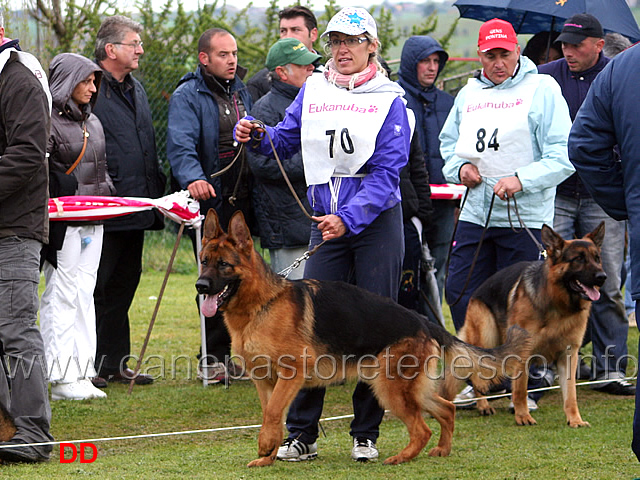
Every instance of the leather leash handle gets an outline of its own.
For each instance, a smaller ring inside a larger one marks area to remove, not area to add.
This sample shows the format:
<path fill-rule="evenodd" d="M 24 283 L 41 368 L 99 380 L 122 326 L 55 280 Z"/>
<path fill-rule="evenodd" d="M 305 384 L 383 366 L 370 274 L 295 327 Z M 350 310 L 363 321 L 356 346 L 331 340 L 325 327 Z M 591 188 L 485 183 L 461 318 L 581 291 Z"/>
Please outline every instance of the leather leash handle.
<path fill-rule="evenodd" d="M 76 168 L 83 157 L 86 150 L 88 134 L 87 131 L 86 125 L 83 121 L 83 146 L 80 153 L 78 157 L 65 173 L 66 175 L 70 175 L 73 171 Z"/>

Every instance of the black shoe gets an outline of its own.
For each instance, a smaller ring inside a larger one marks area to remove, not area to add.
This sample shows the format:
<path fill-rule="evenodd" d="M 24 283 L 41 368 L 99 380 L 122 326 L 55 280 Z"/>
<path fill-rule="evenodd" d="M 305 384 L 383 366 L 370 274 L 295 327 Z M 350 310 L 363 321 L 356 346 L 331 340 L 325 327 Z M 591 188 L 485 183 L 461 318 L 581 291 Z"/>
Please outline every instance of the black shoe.
<path fill-rule="evenodd" d="M 92 384 L 97 388 L 107 388 L 108 384 L 107 380 L 105 378 L 98 376 L 90 378 Z"/>
<path fill-rule="evenodd" d="M 49 460 L 50 456 L 48 452 L 45 453 L 41 448 L 37 449 L 34 447 L 20 444 L 25 442 L 18 441 L 14 442 L 8 441 L 10 442 L 0 442 L 0 447 L 15 445 L 14 447 L 8 448 L 0 448 L 0 460 L 8 462 L 35 463 L 45 462 Z"/>
<path fill-rule="evenodd" d="M 622 379 L 618 379 L 607 383 L 594 385 L 592 388 L 597 391 L 614 395 L 635 395 L 636 387 L 627 381 Z"/>
<path fill-rule="evenodd" d="M 585 361 L 583 357 L 581 357 L 576 371 L 576 380 L 590 380 L 592 377 L 592 372 L 590 367 Z"/>
<path fill-rule="evenodd" d="M 128 368 L 126 368 L 119 373 L 107 376 L 107 381 L 119 383 L 129 384 L 131 380 L 135 378 L 134 383 L 137 385 L 147 385 L 152 384 L 154 380 L 151 375 L 139 373 L 136 376 L 134 371 Z"/>

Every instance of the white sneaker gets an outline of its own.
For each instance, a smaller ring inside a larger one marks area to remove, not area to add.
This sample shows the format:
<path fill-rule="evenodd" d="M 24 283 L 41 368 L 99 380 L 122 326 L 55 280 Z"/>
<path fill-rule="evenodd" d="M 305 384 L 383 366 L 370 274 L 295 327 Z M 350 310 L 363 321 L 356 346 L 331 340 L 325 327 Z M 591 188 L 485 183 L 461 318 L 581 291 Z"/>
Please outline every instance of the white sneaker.
<path fill-rule="evenodd" d="M 83 400 L 93 398 L 90 392 L 88 392 L 84 385 L 80 381 L 75 382 L 61 383 L 60 382 L 52 384 L 51 389 L 51 397 L 53 401 L 62 400 Z"/>
<path fill-rule="evenodd" d="M 79 380 L 86 392 L 92 396 L 89 398 L 106 398 L 107 394 L 103 391 L 98 388 L 96 388 L 93 384 L 87 377 L 83 379 Z"/>
<path fill-rule="evenodd" d="M 474 389 L 471 385 L 467 385 L 459 394 L 457 394 L 453 402 L 456 406 L 456 408 L 465 409 L 473 408 L 476 404 L 476 398 Z"/>
<path fill-rule="evenodd" d="M 538 410 L 538 406 L 535 400 L 534 400 L 528 396 L 527 397 L 527 404 L 529 412 Z M 513 401 L 511 401 L 508 408 L 511 413 L 515 412 Z"/>
<path fill-rule="evenodd" d="M 356 461 L 361 462 L 365 462 L 375 460 L 377 459 L 379 455 L 378 450 L 375 443 L 369 439 L 363 438 L 359 438 L 355 437 L 353 440 L 354 444 L 351 454 L 351 458 Z"/>
<path fill-rule="evenodd" d="M 277 459 L 285 461 L 295 462 L 315 459 L 317 456 L 317 442 L 310 444 L 306 444 L 294 438 L 287 438 L 282 443 L 277 452 Z"/>

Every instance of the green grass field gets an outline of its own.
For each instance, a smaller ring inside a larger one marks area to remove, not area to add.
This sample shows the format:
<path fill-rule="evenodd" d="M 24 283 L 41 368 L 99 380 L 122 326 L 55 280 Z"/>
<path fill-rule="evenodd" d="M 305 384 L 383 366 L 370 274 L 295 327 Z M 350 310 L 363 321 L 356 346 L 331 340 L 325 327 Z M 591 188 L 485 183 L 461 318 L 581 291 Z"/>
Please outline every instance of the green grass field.
<path fill-rule="evenodd" d="M 630 450 L 633 398 L 608 396 L 583 387 L 577 390 L 582 417 L 591 423 L 591 428 L 575 430 L 566 427 L 559 390 L 549 392 L 539 403 L 540 409 L 534 415 L 539 425 L 532 427 L 517 427 L 504 399 L 494 401 L 498 413 L 492 417 L 481 417 L 474 411 L 458 411 L 451 456 L 444 458 L 430 458 L 424 453 L 410 463 L 394 467 L 377 464 L 357 464 L 350 459 L 349 419 L 322 422 L 326 436 L 319 439 L 319 458 L 313 462 L 295 463 L 278 462 L 270 468 L 248 470 L 245 465 L 256 457 L 258 432 L 255 428 L 159 437 L 95 442 L 99 457 L 92 463 L 59 463 L 60 447 L 56 445 L 50 463 L 38 465 L 0 465 L 0 478 L 23 479 L 213 479 L 259 479 L 304 478 L 310 480 L 377 478 L 480 479 L 632 479 L 640 476 L 640 466 Z M 220 385 L 204 388 L 195 377 L 196 355 L 200 343 L 199 322 L 194 302 L 196 273 L 193 263 L 190 242 L 184 240 L 166 290 L 143 365 L 148 372 L 162 377 L 151 386 L 137 387 L 129 397 L 126 385 L 109 385 L 107 400 L 61 401 L 52 403 L 52 431 L 57 441 L 64 441 L 188 431 L 260 424 L 261 416 L 256 390 L 250 382 L 235 382 L 227 389 Z M 145 270 L 131 313 L 133 354 L 139 354 L 163 279 L 162 269 L 168 260 L 173 240 L 170 234 L 152 234 L 146 243 Z M 378 444 L 382 459 L 397 452 L 408 440 L 405 427 L 388 414 L 382 425 Z M 324 409 L 325 418 L 352 413 L 350 397 L 354 383 L 329 388 Z M 630 331 L 629 350 L 635 357 L 638 343 L 637 329 Z M 426 419 L 435 434 L 427 449 L 436 444 L 439 427 L 433 419 Z"/>

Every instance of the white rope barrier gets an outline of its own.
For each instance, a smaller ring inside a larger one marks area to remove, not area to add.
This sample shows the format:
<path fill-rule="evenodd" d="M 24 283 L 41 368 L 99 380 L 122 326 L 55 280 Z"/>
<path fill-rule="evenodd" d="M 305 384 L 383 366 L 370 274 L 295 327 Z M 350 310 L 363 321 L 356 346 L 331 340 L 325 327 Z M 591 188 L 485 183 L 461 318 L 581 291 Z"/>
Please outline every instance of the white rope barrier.
<path fill-rule="evenodd" d="M 29 447 L 64 444 L 95 443 L 102 442 L 164 437 L 230 431 L 253 429 L 261 428 L 261 424 L 232 426 L 204 429 L 144 434 L 124 436 L 95 438 L 76 440 L 55 441 L 14 445 L 0 445 L 0 449 L 23 447 Z M 480 398 L 491 400 L 506 397 L 510 397 L 511 393 L 502 393 L 504 394 L 489 395 L 466 400 L 454 401 L 454 404 L 462 403 L 467 404 Z M 637 380 L 637 377 L 626 377 L 624 378 L 582 382 L 576 383 L 576 386 L 586 386 L 611 382 L 617 380 Z M 324 422 L 353 418 L 353 414 L 343 415 L 323 418 L 319 421 Z M 528 390 L 528 393 L 552 390 L 562 388 L 558 385 L 551 386 Z M 386 413 L 390 411 L 385 410 Z"/>

